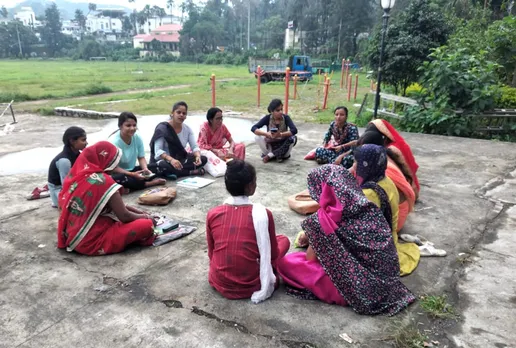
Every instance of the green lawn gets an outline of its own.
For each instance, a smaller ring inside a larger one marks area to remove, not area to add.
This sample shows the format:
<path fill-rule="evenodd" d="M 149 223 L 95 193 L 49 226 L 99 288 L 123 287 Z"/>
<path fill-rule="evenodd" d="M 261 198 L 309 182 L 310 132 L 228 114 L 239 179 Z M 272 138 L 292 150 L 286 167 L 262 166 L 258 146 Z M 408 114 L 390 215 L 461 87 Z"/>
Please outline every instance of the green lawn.
<path fill-rule="evenodd" d="M 87 95 L 86 90 L 91 86 L 101 85 L 109 87 L 113 91 L 118 91 L 165 86 L 188 84 L 198 84 L 208 78 L 214 72 L 218 78 L 240 78 L 249 76 L 246 67 L 209 66 L 183 63 L 170 63 L 166 64 L 158 63 L 78 61 L 63 60 L 49 61 L 31 60 L 27 61 L 13 60 L 0 60 L 0 101 L 6 101 L 12 94 L 19 102 L 23 99 L 28 100 L 69 97 Z"/>
<path fill-rule="evenodd" d="M 284 82 L 272 82 L 261 86 L 262 94 L 260 109 L 257 105 L 257 82 L 253 75 L 248 73 L 246 66 L 199 65 L 184 63 L 95 62 L 73 61 L 5 61 L 0 61 L 0 96 L 4 100 L 16 99 L 15 110 L 50 114 L 55 106 L 71 106 L 100 111 L 131 111 L 138 115 L 165 114 L 169 112 L 172 104 L 179 100 L 185 100 L 193 111 L 206 111 L 211 105 L 210 77 L 213 72 L 217 79 L 216 99 L 218 106 L 225 110 L 230 110 L 252 115 L 265 114 L 268 102 L 274 98 L 285 99 Z M 289 112 L 296 120 L 326 123 L 333 119 L 332 108 L 338 105 L 345 105 L 351 110 L 351 121 L 357 108 L 352 104 L 360 104 L 364 95 L 369 89 L 369 82 L 361 73 L 357 101 L 347 102 L 347 92 L 339 88 L 339 76 L 338 72 L 332 79 L 328 101 L 328 110 L 322 111 L 323 87 L 318 76 L 312 82 L 298 84 L 298 98 L 293 99 L 293 82 L 290 88 Z M 93 85 L 107 87 L 117 93 L 108 95 L 94 95 L 86 96 L 85 90 Z M 176 86 L 180 88 L 155 91 L 144 91 L 129 94 L 129 90 L 161 87 Z M 21 102 L 19 95 L 27 100 L 52 99 L 44 102 Z"/>

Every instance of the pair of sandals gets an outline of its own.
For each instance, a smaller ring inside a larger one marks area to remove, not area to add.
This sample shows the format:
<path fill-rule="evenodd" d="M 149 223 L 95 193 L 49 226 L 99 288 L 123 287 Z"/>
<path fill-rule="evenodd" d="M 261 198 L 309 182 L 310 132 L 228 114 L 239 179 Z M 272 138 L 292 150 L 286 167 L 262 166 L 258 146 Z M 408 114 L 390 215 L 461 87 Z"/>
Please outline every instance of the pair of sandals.
<path fill-rule="evenodd" d="M 414 243 L 419 247 L 421 257 L 433 257 L 431 256 L 443 257 L 447 255 L 446 251 L 442 249 L 435 248 L 434 244 L 424 237 L 420 235 L 400 234 L 399 238 L 405 242 Z"/>

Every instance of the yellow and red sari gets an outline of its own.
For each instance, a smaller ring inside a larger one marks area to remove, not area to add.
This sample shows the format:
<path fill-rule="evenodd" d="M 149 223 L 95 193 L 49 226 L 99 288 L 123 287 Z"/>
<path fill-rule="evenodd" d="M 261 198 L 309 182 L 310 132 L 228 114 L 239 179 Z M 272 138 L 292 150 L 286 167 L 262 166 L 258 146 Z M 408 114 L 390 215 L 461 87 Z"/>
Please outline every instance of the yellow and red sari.
<path fill-rule="evenodd" d="M 75 250 L 79 253 L 89 255 L 100 255 L 120 252 L 129 244 L 137 242 L 143 245 L 151 245 L 154 239 L 153 222 L 149 219 L 142 219 L 124 224 L 113 219 L 108 204 L 110 198 L 122 187 L 104 172 L 113 170 L 119 163 L 121 156 L 121 150 L 109 142 L 103 141 L 86 148 L 78 158 L 64 182 L 59 197 L 59 204 L 62 210 L 59 218 L 57 235 L 59 248 L 65 248 L 70 252 Z"/>

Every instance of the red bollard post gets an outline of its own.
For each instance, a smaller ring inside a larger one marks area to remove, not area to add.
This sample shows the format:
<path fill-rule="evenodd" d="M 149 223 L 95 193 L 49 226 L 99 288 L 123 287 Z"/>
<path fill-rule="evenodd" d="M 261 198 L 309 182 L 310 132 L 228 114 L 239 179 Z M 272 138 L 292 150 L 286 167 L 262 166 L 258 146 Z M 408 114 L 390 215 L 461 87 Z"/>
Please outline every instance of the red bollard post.
<path fill-rule="evenodd" d="M 352 76 L 350 73 L 348 76 L 348 90 L 347 101 L 349 102 L 351 99 L 352 81 Z"/>
<path fill-rule="evenodd" d="M 344 83 L 345 64 L 345 59 L 342 59 L 342 63 L 341 76 L 340 85 L 340 89 L 343 89 Z"/>
<path fill-rule="evenodd" d="M 346 62 L 346 80 L 345 82 L 346 88 L 348 87 L 349 79 L 349 68 L 350 62 L 348 59 Z"/>
<path fill-rule="evenodd" d="M 355 79 L 354 97 L 354 101 L 356 101 L 357 97 L 358 85 L 359 80 L 359 76 L 357 73 Z"/>
<path fill-rule="evenodd" d="M 324 91 L 323 109 L 323 110 L 327 109 L 327 103 L 329 91 L 330 83 L 330 79 L 327 79 L 324 84 L 325 84 Z"/>
<path fill-rule="evenodd" d="M 298 76 L 299 75 L 295 74 L 294 79 L 294 92 L 293 99 L 296 100 L 297 98 L 297 86 Z"/>
<path fill-rule="evenodd" d="M 215 107 L 216 105 L 216 90 L 215 92 L 216 85 L 216 81 L 215 74 L 212 74 L 210 79 L 211 81 L 212 99 L 212 107 Z"/>
<path fill-rule="evenodd" d="M 288 114 L 288 109 L 289 95 L 290 69 L 289 67 L 286 68 L 285 85 L 285 93 L 284 110 L 284 114 Z"/>
<path fill-rule="evenodd" d="M 258 66 L 257 69 L 257 105 L 258 109 L 260 107 L 261 93 L 261 77 L 262 75 L 261 66 Z"/>

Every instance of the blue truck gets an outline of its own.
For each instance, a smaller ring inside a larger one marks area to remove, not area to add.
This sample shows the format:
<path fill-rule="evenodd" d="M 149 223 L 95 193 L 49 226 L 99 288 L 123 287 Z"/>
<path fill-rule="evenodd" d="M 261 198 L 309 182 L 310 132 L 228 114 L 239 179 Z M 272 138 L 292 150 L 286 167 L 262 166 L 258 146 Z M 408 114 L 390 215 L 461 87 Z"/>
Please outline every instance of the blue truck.
<path fill-rule="evenodd" d="M 248 63 L 249 73 L 256 73 L 257 67 L 260 66 L 264 75 L 261 76 L 261 82 L 266 83 L 270 81 L 280 81 L 285 79 L 286 72 L 286 68 L 289 67 L 291 73 L 290 78 L 292 79 L 296 73 L 300 81 L 307 81 L 312 80 L 313 75 L 312 70 L 311 60 L 309 56 L 298 55 L 294 55 L 286 59 L 274 59 L 249 57 Z"/>

